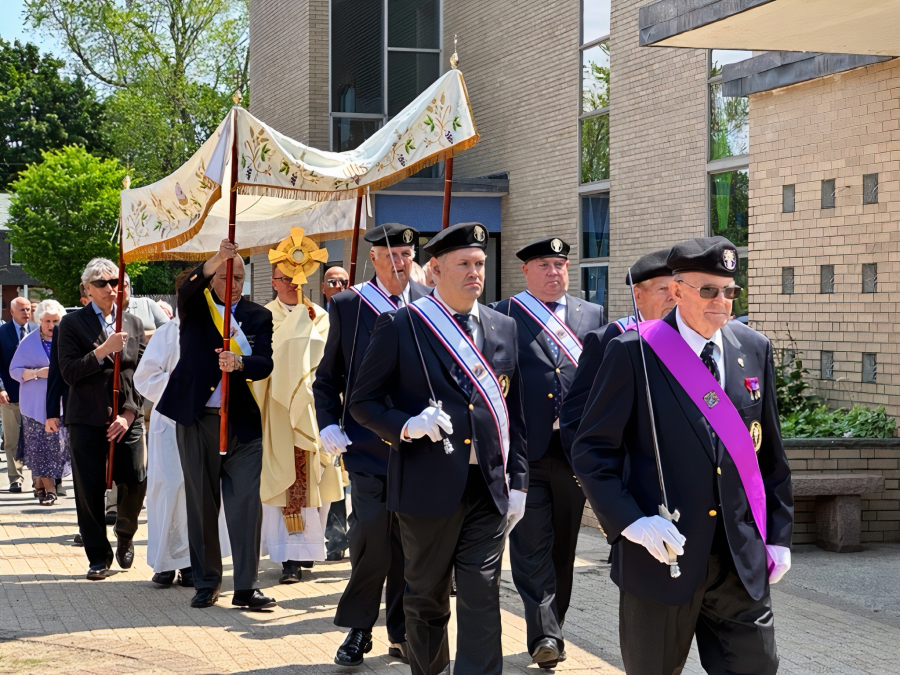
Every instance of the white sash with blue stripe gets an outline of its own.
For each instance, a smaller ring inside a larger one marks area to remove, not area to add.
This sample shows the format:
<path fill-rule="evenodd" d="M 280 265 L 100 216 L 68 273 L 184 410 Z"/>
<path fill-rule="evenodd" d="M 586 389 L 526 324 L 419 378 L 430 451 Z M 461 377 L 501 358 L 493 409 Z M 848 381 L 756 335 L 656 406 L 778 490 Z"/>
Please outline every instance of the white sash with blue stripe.
<path fill-rule="evenodd" d="M 624 317 L 619 319 L 614 322 L 622 333 L 626 332 L 630 327 L 635 325 L 634 315 L 630 315 L 632 316 Z"/>
<path fill-rule="evenodd" d="M 512 297 L 511 300 L 517 303 L 544 331 L 558 346 L 568 359 L 577 367 L 582 351 L 582 344 L 574 333 L 549 307 L 526 290 Z"/>
<path fill-rule="evenodd" d="M 509 416 L 501 386 L 495 374 L 479 350 L 449 312 L 436 300 L 431 296 L 425 296 L 407 306 L 419 316 L 440 341 L 473 384 L 484 400 L 493 417 L 501 444 L 502 457 L 505 470 L 510 445 L 509 424 Z"/>
<path fill-rule="evenodd" d="M 362 300 L 366 304 L 378 315 L 382 313 L 396 310 L 397 306 L 391 301 L 389 296 L 384 293 L 374 282 L 367 281 L 350 288 L 359 295 Z"/>

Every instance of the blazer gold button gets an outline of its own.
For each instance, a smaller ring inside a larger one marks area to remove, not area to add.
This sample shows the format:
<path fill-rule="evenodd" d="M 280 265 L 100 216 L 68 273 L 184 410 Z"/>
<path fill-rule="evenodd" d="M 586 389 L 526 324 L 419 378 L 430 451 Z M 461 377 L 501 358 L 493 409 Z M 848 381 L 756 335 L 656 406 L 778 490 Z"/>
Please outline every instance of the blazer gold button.
<path fill-rule="evenodd" d="M 555 371 L 557 374 L 561 373 L 561 370 L 558 368 L 556 368 Z"/>
<path fill-rule="evenodd" d="M 717 515 L 717 511 L 713 509 L 709 511 L 709 515 L 712 517 L 714 517 Z"/>
<path fill-rule="evenodd" d="M 474 406 L 473 404 L 469 404 L 469 407 L 468 405 L 469 410 L 474 410 Z"/>
<path fill-rule="evenodd" d="M 464 444 L 468 445 L 471 444 L 471 440 L 469 439 L 465 439 L 464 442 Z"/>
<path fill-rule="evenodd" d="M 553 399 L 553 395 L 554 394 L 550 393 L 548 394 L 548 398 Z"/>
<path fill-rule="evenodd" d="M 211 387 L 210 390 L 211 391 L 215 391 L 215 387 Z"/>
<path fill-rule="evenodd" d="M 722 474 L 721 467 L 717 467 L 717 472 L 720 476 Z"/>
<path fill-rule="evenodd" d="M 197 278 L 197 274 L 195 274 L 190 277 L 190 281 L 193 281 Z"/>

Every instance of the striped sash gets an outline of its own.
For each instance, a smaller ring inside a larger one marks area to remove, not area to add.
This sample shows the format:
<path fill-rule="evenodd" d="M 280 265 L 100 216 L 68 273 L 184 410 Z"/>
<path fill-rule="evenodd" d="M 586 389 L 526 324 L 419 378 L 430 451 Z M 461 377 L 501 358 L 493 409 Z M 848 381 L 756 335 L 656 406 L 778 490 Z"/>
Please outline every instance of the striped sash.
<path fill-rule="evenodd" d="M 374 283 L 367 281 L 350 288 L 359 295 L 363 302 L 367 305 L 378 315 L 387 312 L 396 310 L 398 308 L 383 291 Z"/>
<path fill-rule="evenodd" d="M 512 297 L 511 301 L 516 302 L 542 329 L 558 346 L 563 353 L 576 367 L 582 353 L 582 344 L 573 331 L 551 311 L 549 307 L 526 290 Z"/>

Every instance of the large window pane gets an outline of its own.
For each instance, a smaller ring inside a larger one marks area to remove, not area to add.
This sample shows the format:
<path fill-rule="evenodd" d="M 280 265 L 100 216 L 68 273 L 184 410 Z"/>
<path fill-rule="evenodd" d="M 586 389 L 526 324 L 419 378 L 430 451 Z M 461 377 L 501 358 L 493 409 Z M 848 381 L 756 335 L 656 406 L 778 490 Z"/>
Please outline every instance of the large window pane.
<path fill-rule="evenodd" d="M 593 258 L 608 257 L 609 253 L 609 198 L 607 194 L 583 196 L 581 200 L 582 238 L 582 249 L 580 253 L 582 258 Z"/>
<path fill-rule="evenodd" d="M 609 47 L 607 42 L 582 51 L 582 112 L 586 113 L 590 111 L 607 107 L 609 102 L 610 66 Z"/>
<path fill-rule="evenodd" d="M 736 247 L 743 247 L 748 245 L 749 218 L 748 203 L 748 192 L 749 184 L 748 171 L 746 169 L 738 171 L 710 175 L 710 234 L 727 237 Z"/>
<path fill-rule="evenodd" d="M 611 0 L 583 0 L 582 5 L 583 9 L 582 22 L 582 45 L 610 34 L 610 10 Z"/>
<path fill-rule="evenodd" d="M 734 280 L 737 285 L 741 286 L 744 290 L 739 298 L 734 300 L 732 308 L 734 316 L 739 317 L 747 315 L 749 308 L 748 298 L 749 292 L 748 286 L 749 278 L 748 269 L 749 271 L 749 262 L 746 254 L 739 255 L 738 268 Z"/>
<path fill-rule="evenodd" d="M 711 50 L 710 69 L 710 77 L 716 76 L 721 74 L 723 66 L 745 60 L 752 57 L 752 51 L 742 50 L 715 50 Z"/>
<path fill-rule="evenodd" d="M 336 152 L 342 152 L 354 149 L 380 128 L 382 120 L 374 119 L 363 119 L 333 118 L 332 150 Z"/>
<path fill-rule="evenodd" d="M 383 60 L 384 46 L 382 36 L 382 0 L 332 0 L 332 30 L 331 41 L 332 78 L 331 85 L 332 111 L 384 114 L 383 94 Z"/>
<path fill-rule="evenodd" d="M 749 153 L 749 97 L 723 97 L 721 83 L 709 84 L 709 121 L 710 143 L 710 160 Z"/>
<path fill-rule="evenodd" d="M 388 47 L 426 49 L 440 49 L 439 39 L 438 0 L 388 0 Z"/>
<path fill-rule="evenodd" d="M 388 57 L 388 115 L 393 116 L 397 114 L 417 96 L 434 82 L 439 77 L 440 59 L 438 53 L 389 52 Z"/>
<path fill-rule="evenodd" d="M 582 298 L 590 302 L 602 305 L 604 308 L 604 314 L 608 316 L 608 267 L 604 266 L 598 267 L 587 267 L 583 266 L 581 269 L 582 275 Z"/>
<path fill-rule="evenodd" d="M 609 116 L 605 114 L 581 120 L 582 157 L 581 166 L 581 182 L 586 183 L 599 180 L 609 179 Z"/>

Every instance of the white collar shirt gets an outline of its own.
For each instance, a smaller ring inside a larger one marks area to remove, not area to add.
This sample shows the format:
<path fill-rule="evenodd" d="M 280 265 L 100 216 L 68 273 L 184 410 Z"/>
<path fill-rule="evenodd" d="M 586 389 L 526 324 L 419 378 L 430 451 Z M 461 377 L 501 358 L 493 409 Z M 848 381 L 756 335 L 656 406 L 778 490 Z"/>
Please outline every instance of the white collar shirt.
<path fill-rule="evenodd" d="M 707 339 L 695 331 L 686 324 L 680 314 L 680 310 L 676 307 L 676 321 L 679 332 L 693 351 L 699 357 L 708 342 L 714 342 L 713 357 L 719 370 L 719 382 L 722 388 L 725 389 L 725 363 L 723 342 L 723 338 L 721 329 L 716 331 L 711 338 Z"/>
<path fill-rule="evenodd" d="M 401 301 L 398 307 L 402 307 L 408 305 L 410 301 L 410 288 L 408 283 L 403 290 L 399 297 Z M 389 297 L 392 295 L 376 275 L 375 279 L 377 287 Z"/>

